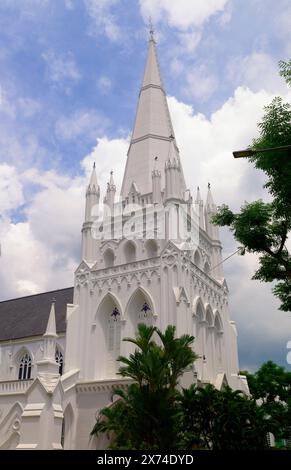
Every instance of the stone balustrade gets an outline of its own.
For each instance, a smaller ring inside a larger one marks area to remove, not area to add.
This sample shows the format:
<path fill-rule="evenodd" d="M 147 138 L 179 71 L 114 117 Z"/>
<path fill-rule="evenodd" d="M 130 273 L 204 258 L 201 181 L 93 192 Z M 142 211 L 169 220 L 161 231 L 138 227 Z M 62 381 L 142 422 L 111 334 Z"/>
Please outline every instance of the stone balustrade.
<path fill-rule="evenodd" d="M 0 381 L 0 395 L 21 394 L 25 393 L 26 391 L 32 383 L 33 379 L 28 379 L 30 380 L 16 380 Z"/>

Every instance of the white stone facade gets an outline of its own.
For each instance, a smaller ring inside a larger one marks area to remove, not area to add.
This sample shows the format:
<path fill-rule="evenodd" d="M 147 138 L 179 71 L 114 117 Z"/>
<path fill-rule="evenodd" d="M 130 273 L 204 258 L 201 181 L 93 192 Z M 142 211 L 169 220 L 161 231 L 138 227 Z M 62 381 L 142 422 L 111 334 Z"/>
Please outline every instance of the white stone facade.
<path fill-rule="evenodd" d="M 1 361 L 0 394 L 0 449 L 78 449 L 103 448 L 106 444 L 102 439 L 98 441 L 88 438 L 99 409 L 110 404 L 112 388 L 116 386 L 126 387 L 128 380 L 121 380 L 116 374 L 118 366 L 116 359 L 120 354 L 128 355 L 132 347 L 121 338 L 134 336 L 138 322 L 153 324 L 164 330 L 168 324 L 176 325 L 178 335 L 188 333 L 195 336 L 195 350 L 199 355 L 192 372 L 183 377 L 183 385 L 211 383 L 220 389 L 227 382 L 231 387 L 248 392 L 246 378 L 239 375 L 236 328 L 229 315 L 227 286 L 223 276 L 221 250 L 218 229 L 210 223 L 215 209 L 210 189 L 204 206 L 198 189 L 195 205 L 185 185 L 181 161 L 172 126 L 158 64 L 154 39 L 150 37 L 149 50 L 121 193 L 121 203 L 116 202 L 116 191 L 112 173 L 107 188 L 105 200 L 110 210 L 127 212 L 116 216 L 115 220 L 122 220 L 130 235 L 134 226 L 133 239 L 108 235 L 112 230 L 112 218 L 108 216 L 103 225 L 103 235 L 98 240 L 91 234 L 101 233 L 95 223 L 94 212 L 100 203 L 100 191 L 94 166 L 86 195 L 86 208 L 82 234 L 82 260 L 76 271 L 73 303 L 67 306 L 67 326 L 65 336 L 57 337 L 53 303 L 45 336 L 0 342 Z M 196 244 L 191 250 L 179 235 L 172 237 L 169 208 L 175 212 L 180 204 L 188 210 L 186 218 L 194 227 Z M 27 350 L 31 356 L 31 378 L 19 380 L 19 362 Z M 57 347 L 64 354 L 64 374 L 59 376 L 55 353 Z M 158 212 L 166 212 L 163 237 L 159 232 L 156 221 Z M 145 222 L 145 209 L 155 215 Z M 152 237 L 144 238 L 145 227 L 152 232 Z M 140 208 L 132 209 L 133 204 L 138 204 Z"/>

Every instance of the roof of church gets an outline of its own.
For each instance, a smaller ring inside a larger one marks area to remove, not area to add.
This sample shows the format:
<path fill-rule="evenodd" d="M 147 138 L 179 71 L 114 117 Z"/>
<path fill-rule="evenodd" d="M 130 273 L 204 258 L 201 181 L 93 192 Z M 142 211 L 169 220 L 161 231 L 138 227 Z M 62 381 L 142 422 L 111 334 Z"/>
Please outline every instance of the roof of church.
<path fill-rule="evenodd" d="M 45 333 L 51 308 L 52 300 L 55 299 L 55 303 L 56 325 L 57 333 L 61 333 L 66 331 L 66 305 L 73 302 L 73 287 L 66 288 L 42 293 L 0 302 L 0 341 L 17 339 L 26 337 L 43 335 Z"/>

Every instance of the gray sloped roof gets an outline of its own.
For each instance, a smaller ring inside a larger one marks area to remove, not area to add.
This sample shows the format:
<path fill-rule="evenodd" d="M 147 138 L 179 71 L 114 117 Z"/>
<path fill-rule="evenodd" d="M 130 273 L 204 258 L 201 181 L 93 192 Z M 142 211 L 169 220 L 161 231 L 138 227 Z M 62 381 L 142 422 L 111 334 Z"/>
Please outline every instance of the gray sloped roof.
<path fill-rule="evenodd" d="M 45 332 L 49 316 L 52 300 L 55 299 L 56 324 L 57 332 L 62 333 L 66 331 L 66 305 L 73 302 L 73 287 L 52 291 L 38 294 L 9 300 L 0 302 L 0 341 L 22 338 L 41 335 Z"/>

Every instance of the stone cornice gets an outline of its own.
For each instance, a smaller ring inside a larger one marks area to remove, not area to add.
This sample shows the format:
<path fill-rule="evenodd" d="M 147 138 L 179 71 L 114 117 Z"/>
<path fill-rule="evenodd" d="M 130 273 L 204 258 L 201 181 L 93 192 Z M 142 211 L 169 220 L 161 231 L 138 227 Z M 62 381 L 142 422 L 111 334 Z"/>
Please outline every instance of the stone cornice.
<path fill-rule="evenodd" d="M 101 392 L 112 391 L 117 388 L 126 389 L 133 381 L 130 379 L 112 379 L 110 380 L 84 381 L 77 382 L 76 387 L 76 393 L 90 393 Z"/>
<path fill-rule="evenodd" d="M 165 96 L 166 96 L 166 94 L 162 86 L 152 84 L 148 84 L 148 85 L 143 86 L 140 91 L 139 96 L 140 96 L 142 92 L 148 89 L 153 88 L 157 89 L 162 91 Z"/>

